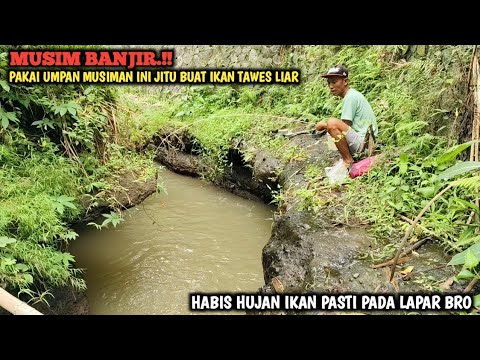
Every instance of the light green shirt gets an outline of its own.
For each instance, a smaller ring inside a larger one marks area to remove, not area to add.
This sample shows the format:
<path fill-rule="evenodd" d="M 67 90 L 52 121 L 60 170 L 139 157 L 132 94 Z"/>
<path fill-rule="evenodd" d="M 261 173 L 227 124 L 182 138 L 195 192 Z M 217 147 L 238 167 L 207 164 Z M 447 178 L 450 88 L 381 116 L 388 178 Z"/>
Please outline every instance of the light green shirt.
<path fill-rule="evenodd" d="M 369 125 L 372 124 L 373 131 L 376 139 L 378 136 L 378 127 L 376 119 L 371 106 L 365 97 L 361 93 L 354 89 L 350 88 L 343 99 L 341 119 L 352 121 L 352 129 L 360 135 L 364 137 L 367 132 Z"/>

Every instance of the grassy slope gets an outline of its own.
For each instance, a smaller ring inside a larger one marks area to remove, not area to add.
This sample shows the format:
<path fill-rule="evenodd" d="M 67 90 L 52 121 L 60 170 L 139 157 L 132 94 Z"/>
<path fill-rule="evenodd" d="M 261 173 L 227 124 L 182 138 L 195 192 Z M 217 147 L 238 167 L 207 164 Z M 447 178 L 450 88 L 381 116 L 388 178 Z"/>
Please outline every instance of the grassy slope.
<path fill-rule="evenodd" d="M 391 257 L 408 224 L 401 216 L 413 219 L 423 207 L 446 184 L 435 179 L 437 175 L 456 162 L 454 156 L 444 162 L 442 157 L 456 141 L 456 134 L 465 96 L 463 92 L 471 51 L 468 47 L 438 46 L 430 47 L 428 56 L 403 58 L 416 49 L 399 46 L 300 46 L 291 48 L 284 67 L 299 67 L 305 75 L 300 86 L 197 86 L 184 89 L 180 92 L 139 88 L 125 88 L 121 98 L 127 108 L 135 110 L 123 112 L 119 125 L 129 134 L 131 143 L 143 144 L 162 128 L 186 129 L 197 142 L 204 155 L 215 162 L 217 171 L 211 178 L 221 173 L 224 156 L 234 137 L 242 137 L 255 147 L 265 148 L 286 162 L 302 156 L 302 152 L 284 141 L 270 137 L 269 131 L 290 125 L 299 118 L 307 119 L 312 124 L 333 115 L 339 117 L 341 101 L 330 96 L 324 82 L 318 74 L 333 64 L 344 63 L 351 71 L 351 86 L 365 94 L 377 115 L 380 129 L 379 142 L 385 160 L 366 176 L 351 182 L 347 188 L 344 217 L 338 220 L 348 222 L 367 222 L 371 224 L 376 246 L 368 256 L 377 261 Z M 458 251 L 478 240 L 466 224 L 472 209 L 471 204 L 476 195 L 475 187 L 458 187 L 446 194 L 426 213 L 412 239 L 431 236 L 445 246 L 446 250 Z M 302 192 L 301 207 L 312 211 L 322 211 L 324 192 Z M 312 183 L 323 182 L 324 170 L 310 167 L 306 175 Z M 318 71 L 306 71 L 315 65 Z M 284 198 L 286 194 L 279 194 L 278 199 Z M 252 156 L 248 151 L 243 156 Z"/>
<path fill-rule="evenodd" d="M 74 265 L 74 257 L 66 251 L 68 243 L 78 236 L 68 225 L 80 218 L 84 212 L 79 199 L 89 197 L 93 206 L 101 200 L 109 202 L 115 207 L 110 195 L 118 184 L 116 174 L 126 171 L 133 171 L 140 177 L 150 177 L 156 172 L 150 159 L 116 145 L 112 136 L 111 109 L 114 104 L 114 92 L 101 87 L 67 86 L 9 86 L 5 80 L 8 47 L 0 46 L 0 180 L 2 184 L 0 188 L 0 285 L 17 289 L 41 300 L 52 286 L 71 284 L 80 290 L 86 287 Z"/>

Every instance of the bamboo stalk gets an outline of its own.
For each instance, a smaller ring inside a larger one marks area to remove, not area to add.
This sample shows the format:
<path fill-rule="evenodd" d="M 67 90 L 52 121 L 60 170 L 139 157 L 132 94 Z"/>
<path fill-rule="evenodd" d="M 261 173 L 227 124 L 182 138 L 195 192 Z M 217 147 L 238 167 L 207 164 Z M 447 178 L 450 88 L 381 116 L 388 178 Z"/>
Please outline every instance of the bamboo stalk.
<path fill-rule="evenodd" d="M 386 262 L 380 263 L 381 264 L 372 265 L 372 268 L 375 269 L 381 268 L 392 265 L 394 259 L 391 259 Z M 400 257 L 402 258 L 398 259 L 397 264 L 401 264 L 407 262 L 411 258 L 407 256 L 404 257 Z"/>
<path fill-rule="evenodd" d="M 415 243 L 401 254 L 399 259 L 396 264 L 401 264 L 407 262 L 411 258 L 407 256 L 413 251 L 417 249 L 427 241 L 431 239 L 432 238 L 427 237 L 420 240 Z M 389 261 L 374 265 L 372 265 L 372 268 L 375 269 L 384 267 L 392 265 L 394 261 L 394 259 L 390 259 Z"/>
<path fill-rule="evenodd" d="M 0 287 L 0 306 L 2 307 L 14 315 L 44 315 L 38 311 L 24 302 L 20 300 L 6 291 Z"/>
<path fill-rule="evenodd" d="M 473 158 L 473 161 L 480 161 L 479 156 L 479 144 L 478 140 L 480 139 L 480 72 L 478 58 L 475 53 L 474 60 L 473 68 L 474 92 L 474 102 L 473 106 L 474 110 L 473 112 L 472 135 L 472 140 L 476 141 L 472 147 L 473 152 L 471 154 L 471 158 Z M 476 199 L 475 203 L 478 208 L 480 205 L 479 199 Z M 479 222 L 479 218 L 478 214 L 475 214 L 475 218 L 476 222 Z"/>
<path fill-rule="evenodd" d="M 473 141 L 478 140 L 480 136 L 479 132 L 480 124 L 479 113 L 480 97 L 479 99 L 480 94 L 479 89 L 480 81 L 478 65 L 478 58 L 475 53 L 472 60 L 472 65 L 471 82 L 474 86 L 473 93 L 473 112 L 471 140 Z M 479 145 L 476 141 L 472 146 L 470 150 L 470 161 L 478 161 Z"/>
<path fill-rule="evenodd" d="M 472 279 L 470 283 L 468 285 L 464 290 L 463 293 L 469 293 L 474 287 L 479 280 L 478 278 L 473 278 L 475 279 Z"/>
<path fill-rule="evenodd" d="M 470 86 L 470 83 L 472 70 L 472 66 L 476 53 L 477 49 L 477 45 L 475 45 L 472 54 L 472 59 L 470 64 L 471 64 L 467 78 L 468 79 L 467 90 Z"/>
<path fill-rule="evenodd" d="M 433 236 L 435 236 L 435 233 L 422 225 L 422 224 L 417 223 L 415 226 L 416 226 L 422 230 L 424 232 Z M 400 214 L 397 214 L 398 217 L 403 220 L 409 223 L 409 224 L 413 224 L 413 220 L 412 220 L 405 216 Z"/>

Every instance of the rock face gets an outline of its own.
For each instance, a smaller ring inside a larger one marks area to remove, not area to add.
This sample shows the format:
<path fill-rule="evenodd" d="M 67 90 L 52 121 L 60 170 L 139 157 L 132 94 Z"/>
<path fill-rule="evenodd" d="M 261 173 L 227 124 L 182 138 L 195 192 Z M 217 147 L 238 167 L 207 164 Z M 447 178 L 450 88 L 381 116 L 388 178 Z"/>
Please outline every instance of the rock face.
<path fill-rule="evenodd" d="M 363 231 L 355 230 L 344 227 L 326 227 L 325 224 L 321 224 L 310 214 L 292 209 L 276 220 L 269 243 L 264 247 L 262 260 L 266 284 L 271 284 L 273 277 L 279 278 L 287 290 L 303 291 L 313 287 L 320 278 L 325 278 L 333 273 L 340 273 L 352 260 L 355 256 L 369 244 L 368 239 Z"/>
<path fill-rule="evenodd" d="M 245 162 L 239 149 L 231 149 L 228 154 L 228 162 L 230 165 L 225 169 L 223 178 L 220 182 L 220 185 L 234 193 L 245 198 L 262 201 L 268 204 L 272 199 L 272 190 L 276 190 L 278 186 L 275 172 L 278 170 L 278 161 L 265 152 L 256 156 L 252 163 Z"/>
<path fill-rule="evenodd" d="M 260 291 L 269 293 L 274 292 L 274 282 L 279 281 L 287 292 L 304 292 L 308 291 L 352 293 L 425 292 L 421 284 L 411 281 L 398 275 L 393 283 L 389 283 L 390 267 L 372 269 L 372 261 L 360 259 L 359 255 L 365 254 L 371 245 L 371 239 L 367 233 L 367 228 L 339 223 L 336 215 L 344 211 L 340 201 L 335 202 L 315 215 L 311 212 L 297 209 L 298 198 L 287 199 L 283 215 L 276 216 L 271 238 L 263 250 L 262 257 L 265 284 Z M 287 164 L 279 173 L 279 183 L 285 189 L 296 190 L 306 186 L 305 169 L 310 163 L 322 168 L 330 166 L 340 159 L 337 151 L 328 148 L 327 137 L 316 138 L 310 135 L 301 135 L 291 140 L 304 149 L 307 154 L 307 160 Z M 430 244 L 418 250 L 418 256 L 412 256 L 408 264 L 421 271 L 429 268 L 429 275 L 435 275 L 439 278 L 446 278 L 455 274 L 453 269 L 444 267 L 440 269 L 434 269 L 439 265 L 446 264 L 449 260 L 440 247 L 434 244 Z M 340 191 L 332 194 L 340 199 L 344 195 Z M 460 291 L 454 284 L 449 291 Z"/>

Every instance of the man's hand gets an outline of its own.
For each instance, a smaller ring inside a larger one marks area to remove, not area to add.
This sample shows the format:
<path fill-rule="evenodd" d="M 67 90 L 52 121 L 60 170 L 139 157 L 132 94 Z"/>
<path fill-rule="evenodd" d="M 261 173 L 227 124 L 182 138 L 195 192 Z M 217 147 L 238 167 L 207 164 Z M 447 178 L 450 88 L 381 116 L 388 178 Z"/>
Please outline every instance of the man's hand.
<path fill-rule="evenodd" d="M 326 130 L 327 126 L 327 123 L 322 121 L 322 122 L 317 123 L 315 126 L 315 130 L 318 131 Z"/>

